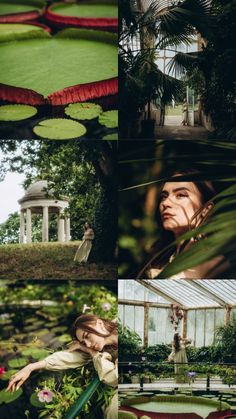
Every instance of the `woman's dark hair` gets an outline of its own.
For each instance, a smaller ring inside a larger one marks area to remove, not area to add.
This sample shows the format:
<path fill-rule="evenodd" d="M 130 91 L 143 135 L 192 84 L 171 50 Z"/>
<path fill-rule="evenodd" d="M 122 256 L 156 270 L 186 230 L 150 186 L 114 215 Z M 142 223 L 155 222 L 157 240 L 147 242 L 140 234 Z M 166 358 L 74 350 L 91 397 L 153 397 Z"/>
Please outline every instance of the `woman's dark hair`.
<path fill-rule="evenodd" d="M 93 314 L 81 314 L 75 321 L 72 328 L 72 335 L 74 339 L 77 339 L 76 334 L 77 329 L 81 329 L 86 332 L 95 334 L 102 337 L 107 337 L 113 334 L 118 334 L 118 327 L 116 322 L 113 322 L 109 320 L 105 319 Z M 102 320 L 107 331 L 107 333 L 101 333 L 92 327 L 90 325 L 97 322 L 97 320 Z M 117 347 L 114 348 L 117 349 Z"/>
<path fill-rule="evenodd" d="M 161 269 L 168 263 L 170 257 L 175 251 L 175 245 L 157 257 L 155 258 L 156 254 L 169 245 L 175 240 L 174 234 L 172 232 L 168 231 L 163 228 L 162 223 L 160 211 L 161 193 L 163 187 L 166 182 L 164 182 L 162 187 L 160 191 L 159 198 L 157 203 L 156 218 L 158 224 L 158 228 L 160 236 L 157 242 L 153 243 L 151 254 L 151 258 L 145 266 L 138 275 L 138 278 L 140 278 L 147 268 L 153 266 L 157 267 Z M 202 201 L 202 206 L 194 215 L 190 221 L 189 226 L 189 230 L 191 230 L 191 223 L 202 211 L 209 204 L 216 193 L 213 185 L 211 181 L 202 180 L 198 181 L 192 180 L 188 180 L 196 185 L 201 195 Z M 189 169 L 187 170 L 182 170 L 176 171 L 170 175 L 172 177 L 188 175 L 198 175 L 202 173 L 197 170 Z M 202 224 L 208 216 L 208 214 L 202 219 L 201 224 Z M 185 243 L 184 245 L 184 246 L 188 243 Z"/>
<path fill-rule="evenodd" d="M 175 352 L 178 352 L 180 349 L 180 337 L 178 333 L 175 333 L 174 336 L 173 340 L 173 344 Z"/>

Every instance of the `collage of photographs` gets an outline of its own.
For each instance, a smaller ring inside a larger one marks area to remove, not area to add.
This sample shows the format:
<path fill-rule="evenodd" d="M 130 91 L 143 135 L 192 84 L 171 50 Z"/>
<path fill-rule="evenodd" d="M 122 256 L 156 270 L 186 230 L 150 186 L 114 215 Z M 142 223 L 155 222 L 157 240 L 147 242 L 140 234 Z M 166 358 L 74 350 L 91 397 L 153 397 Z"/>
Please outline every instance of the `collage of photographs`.
<path fill-rule="evenodd" d="M 0 419 L 236 419 L 236 43 L 236 0 L 74 0 L 0 0 Z"/>

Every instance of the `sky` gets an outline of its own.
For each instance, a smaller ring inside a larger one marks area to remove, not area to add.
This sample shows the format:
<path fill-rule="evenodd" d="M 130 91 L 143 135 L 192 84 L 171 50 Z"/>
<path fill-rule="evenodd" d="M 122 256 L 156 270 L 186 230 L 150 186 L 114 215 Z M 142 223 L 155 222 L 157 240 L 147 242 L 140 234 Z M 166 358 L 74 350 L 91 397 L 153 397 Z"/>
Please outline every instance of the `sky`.
<path fill-rule="evenodd" d="M 14 212 L 19 211 L 19 206 L 18 201 L 24 194 L 24 190 L 22 186 L 21 186 L 25 178 L 25 174 L 21 174 L 8 172 L 5 177 L 5 179 L 1 182 L 0 180 L 0 224 L 7 220 L 9 214 Z M 0 152 L 0 159 L 2 155 Z"/>

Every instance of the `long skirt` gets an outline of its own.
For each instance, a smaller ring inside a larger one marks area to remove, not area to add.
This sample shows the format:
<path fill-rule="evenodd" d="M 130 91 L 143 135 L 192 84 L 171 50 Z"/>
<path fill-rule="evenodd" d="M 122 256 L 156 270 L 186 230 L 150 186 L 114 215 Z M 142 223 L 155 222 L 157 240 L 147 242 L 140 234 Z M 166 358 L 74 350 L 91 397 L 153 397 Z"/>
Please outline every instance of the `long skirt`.
<path fill-rule="evenodd" d="M 74 261 L 83 262 L 87 262 L 92 246 L 92 241 L 90 240 L 84 240 L 80 245 L 77 250 L 74 259 Z"/>

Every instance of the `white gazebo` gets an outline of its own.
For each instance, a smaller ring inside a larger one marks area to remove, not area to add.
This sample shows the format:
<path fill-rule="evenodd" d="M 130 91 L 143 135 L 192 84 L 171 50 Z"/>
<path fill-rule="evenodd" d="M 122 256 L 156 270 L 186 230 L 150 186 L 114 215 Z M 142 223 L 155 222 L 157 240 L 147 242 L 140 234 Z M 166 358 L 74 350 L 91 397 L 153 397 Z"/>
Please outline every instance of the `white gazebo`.
<path fill-rule="evenodd" d="M 70 219 L 65 211 L 65 210 L 69 205 L 69 199 L 63 196 L 59 199 L 53 198 L 53 191 L 46 192 L 48 185 L 47 181 L 41 180 L 30 185 L 26 191 L 24 196 L 18 201 L 20 205 L 20 243 L 32 243 L 32 214 L 42 214 L 43 218 L 42 229 L 42 242 L 49 242 L 49 214 L 57 214 L 58 224 L 58 242 L 70 241 Z"/>

